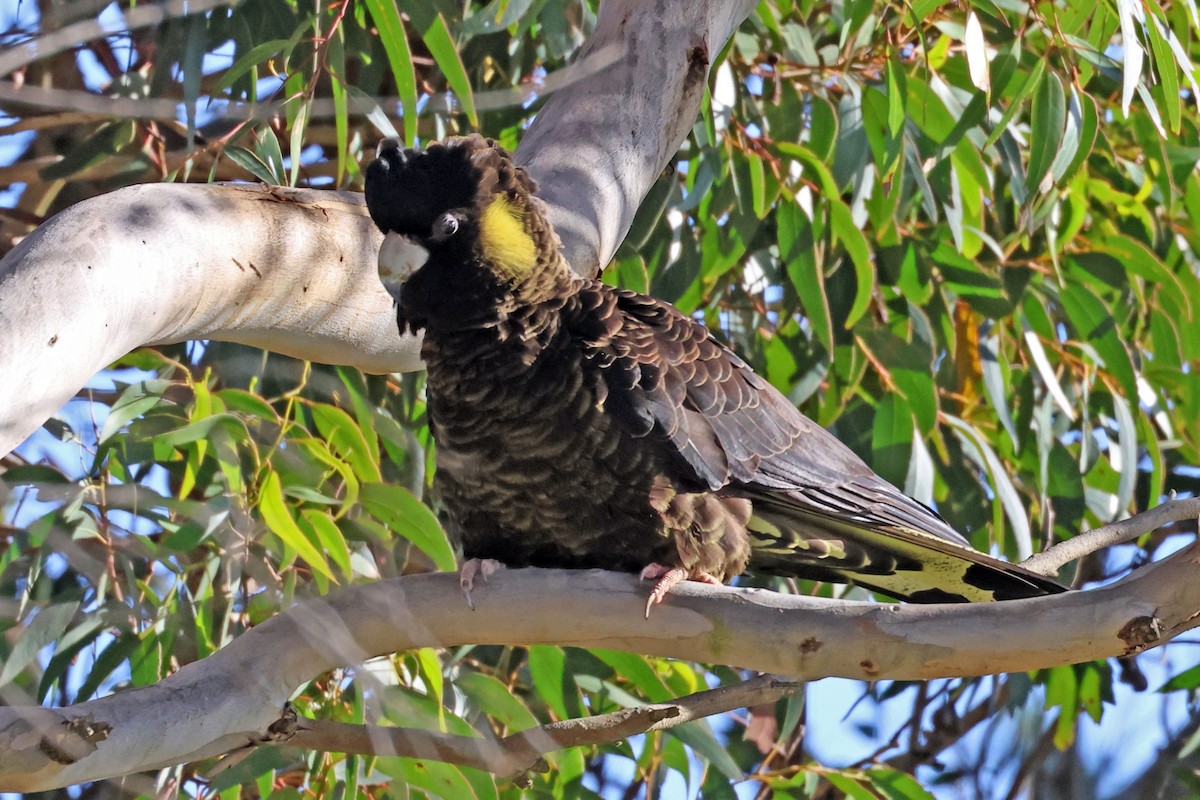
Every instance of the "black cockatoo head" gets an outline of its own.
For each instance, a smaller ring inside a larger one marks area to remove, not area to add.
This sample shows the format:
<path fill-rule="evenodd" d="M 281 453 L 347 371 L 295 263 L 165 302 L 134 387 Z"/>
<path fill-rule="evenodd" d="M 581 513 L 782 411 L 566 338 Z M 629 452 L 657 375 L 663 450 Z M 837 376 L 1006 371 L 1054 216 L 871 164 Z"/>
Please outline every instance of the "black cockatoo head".
<path fill-rule="evenodd" d="M 436 143 L 424 150 L 402 149 L 395 139 L 384 139 L 366 172 L 365 191 L 369 214 L 385 236 L 379 255 L 379 277 L 397 302 L 400 330 L 453 329 L 491 324 L 520 305 L 536 302 L 567 273 L 541 203 L 534 196 L 536 184 L 495 141 L 473 134 Z"/>

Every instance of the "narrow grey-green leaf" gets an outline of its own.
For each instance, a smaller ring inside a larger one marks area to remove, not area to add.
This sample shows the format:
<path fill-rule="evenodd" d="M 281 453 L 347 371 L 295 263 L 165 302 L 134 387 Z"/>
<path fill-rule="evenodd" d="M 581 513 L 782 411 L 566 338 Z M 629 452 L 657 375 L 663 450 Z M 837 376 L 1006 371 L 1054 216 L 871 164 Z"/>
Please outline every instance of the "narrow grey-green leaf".
<path fill-rule="evenodd" d="M 1034 94 L 1031 118 L 1030 141 L 1030 154 L 1024 186 L 1031 196 L 1037 193 L 1042 182 L 1049 171 L 1059 151 L 1063 139 L 1065 118 L 1065 96 L 1061 81 L 1055 73 L 1048 71 Z"/>
<path fill-rule="evenodd" d="M 20 636 L 0 671 L 0 687 L 7 685 L 25 669 L 35 659 L 42 648 L 58 639 L 63 633 L 78 608 L 79 603 L 65 603 L 45 606 L 39 609 Z"/>

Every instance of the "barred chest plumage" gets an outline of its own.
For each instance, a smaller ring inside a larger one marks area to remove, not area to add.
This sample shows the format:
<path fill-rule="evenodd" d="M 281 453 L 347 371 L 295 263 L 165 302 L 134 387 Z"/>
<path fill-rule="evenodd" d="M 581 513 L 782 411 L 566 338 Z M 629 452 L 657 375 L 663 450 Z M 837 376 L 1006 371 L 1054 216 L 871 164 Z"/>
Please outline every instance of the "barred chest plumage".
<path fill-rule="evenodd" d="M 651 562 L 672 560 L 676 546 L 649 500 L 653 483 L 664 468 L 655 451 L 627 434 L 601 408 L 605 394 L 602 377 L 552 309 L 510 326 L 521 335 L 508 335 L 504 326 L 453 332 L 427 331 L 423 352 L 428 368 L 429 411 L 437 444 L 437 469 L 434 486 L 450 536 L 459 539 L 466 558 L 494 558 L 512 566 L 598 567 L 636 571 Z"/>

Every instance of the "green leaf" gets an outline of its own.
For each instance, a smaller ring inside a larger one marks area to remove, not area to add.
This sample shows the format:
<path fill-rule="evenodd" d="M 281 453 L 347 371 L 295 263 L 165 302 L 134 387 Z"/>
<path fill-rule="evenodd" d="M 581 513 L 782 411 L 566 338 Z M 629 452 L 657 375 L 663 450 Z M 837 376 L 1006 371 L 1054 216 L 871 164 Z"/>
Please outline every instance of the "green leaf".
<path fill-rule="evenodd" d="M 1075 157 L 1082 144 L 1087 122 L 1084 115 L 1085 106 L 1075 87 L 1071 86 L 1069 98 L 1064 114 L 1065 127 L 1058 151 L 1054 154 L 1050 170 L 1050 176 L 1054 183 L 1061 186 L 1070 166 L 1075 163 Z"/>
<path fill-rule="evenodd" d="M 236 793 L 235 797 L 242 797 L 241 785 L 253 783 L 256 777 L 262 775 L 273 776 L 275 770 L 282 770 L 295 763 L 292 757 L 285 748 L 273 747 L 260 747 L 252 750 L 247 757 L 216 774 L 207 785 L 210 791 L 225 792 L 232 788 Z M 276 791 L 270 795 L 272 800 L 284 800 Z M 226 799 L 222 794 L 222 800 Z"/>
<path fill-rule="evenodd" d="M 1012 393 L 1005 378 L 1005 371 L 1000 358 L 1000 338 L 995 335 L 980 337 L 979 344 L 980 366 L 987 396 L 1002 426 L 1009 436 L 1015 450 L 1019 450 L 1020 437 L 1010 411 L 1009 403 Z"/>
<path fill-rule="evenodd" d="M 423 40 L 453 91 L 458 102 L 472 127 L 478 127 L 479 122 L 474 103 L 473 90 L 464 65 L 452 39 L 444 18 L 439 12 L 434 18 L 431 25 L 423 32 Z"/>
<path fill-rule="evenodd" d="M 207 438 L 214 428 L 221 427 L 238 438 L 249 438 L 249 434 L 242 420 L 231 414 L 216 414 L 192 422 L 177 429 L 156 435 L 156 443 L 176 447 Z"/>
<path fill-rule="evenodd" d="M 21 634 L 8 657 L 0 670 L 0 687 L 8 685 L 30 664 L 35 660 L 40 650 L 60 638 L 79 607 L 79 603 L 62 603 L 49 605 L 40 608 Z"/>
<path fill-rule="evenodd" d="M 280 418 L 271 405 L 260 396 L 244 390 L 231 388 L 218 391 L 214 394 L 223 401 L 228 409 L 259 417 L 272 422 L 277 422 Z"/>
<path fill-rule="evenodd" d="M 38 173 L 43 181 L 51 181 L 70 177 L 76 173 L 98 164 L 133 143 L 136 136 L 136 128 L 133 122 L 128 120 L 120 120 L 105 124 L 70 150 L 60 159 L 40 169 Z"/>
<path fill-rule="evenodd" d="M 885 366 L 897 388 L 907 402 L 913 418 L 922 432 L 931 433 L 937 424 L 938 408 L 936 388 L 932 375 L 932 357 L 920 342 L 906 342 L 885 329 L 873 329 L 862 332 L 860 345 L 872 353 L 876 362 Z"/>
<path fill-rule="evenodd" d="M 432 797 L 459 800 L 485 800 L 489 797 L 495 797 L 494 788 L 492 793 L 481 793 L 481 789 L 486 792 L 485 788 L 476 786 L 474 782 L 468 779 L 466 773 L 471 770 L 453 765 L 425 759 L 385 758 L 377 762 L 380 768 L 414 787 L 419 787 L 431 793 Z"/>
<path fill-rule="evenodd" d="M 789 202 L 779 208 L 776 213 L 779 251 L 789 278 L 809 319 L 814 335 L 827 352 L 833 352 L 834 340 L 832 317 L 825 288 L 824 275 L 820 268 L 816 253 L 812 225 L 805 211 L 796 204 Z"/>
<path fill-rule="evenodd" d="M 727 750 L 715 736 L 707 720 L 697 720 L 672 727 L 666 730 L 668 734 L 678 739 L 688 746 L 698 755 L 704 758 L 719 772 L 729 780 L 737 782 L 745 779 L 745 774 Z"/>
<path fill-rule="evenodd" d="M 1077 666 L 1083 672 L 1079 680 L 1078 689 L 1079 703 L 1093 721 L 1099 723 L 1102 717 L 1103 696 L 1104 692 L 1102 671 L 1096 662 Z"/>
<path fill-rule="evenodd" d="M 851 329 L 868 309 L 875 286 L 875 270 L 871 257 L 869 245 L 861 230 L 855 224 L 849 207 L 838 198 L 826 198 L 829 200 L 830 224 L 835 240 L 840 240 L 844 245 L 854 267 L 856 283 L 855 299 L 844 324 L 845 329 Z"/>
<path fill-rule="evenodd" d="M 533 645 L 528 648 L 528 662 L 532 683 L 539 696 L 544 700 L 558 719 L 568 719 L 577 715 L 568 709 L 566 700 L 568 693 L 573 691 L 569 676 L 565 669 L 565 655 L 561 647 L 541 645 Z"/>
<path fill-rule="evenodd" d="M 461 691 L 482 711 L 498 722 L 516 731 L 536 727 L 539 723 L 526 706 L 502 683 L 494 677 L 476 672 L 462 672 L 456 680 L 455 685 Z"/>
<path fill-rule="evenodd" d="M 1062 144 L 1066 114 L 1065 96 L 1061 81 L 1055 73 L 1047 72 L 1034 95 L 1030 128 L 1030 153 L 1027 173 L 1025 179 L 1025 187 L 1031 196 L 1039 191 L 1042 181 L 1049 172 Z"/>
<path fill-rule="evenodd" d="M 1193 310 L 1190 296 L 1179 277 L 1162 262 L 1158 255 L 1143 243 L 1130 236 L 1114 235 L 1094 245 L 1095 250 L 1111 255 L 1119 261 L 1122 268 L 1151 282 L 1161 285 L 1179 300 L 1185 310 L 1186 317 L 1178 322 L 1190 322 L 1193 318 Z"/>
<path fill-rule="evenodd" d="M 46 703 L 51 691 L 63 681 L 76 661 L 81 650 L 90 646 L 94 647 L 96 639 L 105 634 L 108 622 L 101 614 L 93 614 L 84 618 L 64 634 L 60 633 L 43 644 L 55 643 L 54 653 L 43 672 L 38 688 L 37 699 L 39 703 Z M 10 657 L 12 661 L 30 663 L 26 658 L 24 647 L 33 648 L 35 655 L 41 649 L 36 642 L 45 635 L 41 633 L 30 638 L 30 631 L 26 630 L 16 644 Z M 0 686 L 4 686 L 8 679 L 0 674 Z M 8 670 L 10 662 L 5 662 L 4 669 Z M 47 625 L 52 626 L 51 620 L 46 620 Z M 29 637 L 29 644 L 24 643 Z"/>
<path fill-rule="evenodd" d="M 1095 351 L 1103 361 L 1103 366 L 1118 382 L 1126 398 L 1137 398 L 1136 378 L 1129 354 L 1121 340 L 1116 323 L 1103 303 L 1087 288 L 1079 284 L 1070 284 L 1060 291 L 1060 299 L 1067 316 L 1079 336 L 1094 347 Z"/>
<path fill-rule="evenodd" d="M 1116 437 L 1120 463 L 1119 481 L 1117 491 L 1117 509 L 1126 510 L 1130 507 L 1139 474 L 1137 429 L 1129 401 L 1118 395 L 1111 395 L 1117 426 Z"/>
<path fill-rule="evenodd" d="M 345 75 L 344 38 L 344 31 L 340 26 L 329 41 L 328 54 L 330 91 L 333 101 L 337 160 L 337 166 L 334 181 L 335 188 L 341 187 L 344 183 L 348 169 L 354 162 L 348 159 L 349 137 L 349 121 L 348 96 L 341 76 Z"/>
<path fill-rule="evenodd" d="M 187 32 L 183 55 L 177 63 L 183 97 L 182 103 L 187 127 L 187 140 L 190 144 L 195 141 L 197 108 L 203 75 L 203 66 L 207 41 L 207 20 L 205 15 L 196 14 L 181 21 Z"/>
<path fill-rule="evenodd" d="M 879 790 L 889 800 L 935 800 L 933 795 L 921 786 L 912 775 L 897 770 L 878 767 L 873 767 L 867 771 L 867 776 L 872 786 Z"/>
<path fill-rule="evenodd" d="M 269 165 L 255 153 L 240 146 L 228 146 L 223 151 L 224 155 L 262 182 L 269 185 L 277 184 L 279 181 Z"/>
<path fill-rule="evenodd" d="M 116 403 L 114 403 L 101 429 L 98 439 L 99 444 L 105 443 L 129 422 L 142 415 L 162 402 L 162 394 L 170 384 L 167 380 L 153 380 L 132 384 L 122 391 Z"/>
<path fill-rule="evenodd" d="M 375 460 L 377 453 L 372 451 L 358 425 L 344 410 L 331 405 L 314 403 L 309 408 L 318 429 L 335 453 L 349 464 L 363 483 L 381 481 L 379 467 Z"/>
<path fill-rule="evenodd" d="M 294 519 L 285 501 L 279 476 L 276 471 L 269 471 L 262 483 L 259 496 L 259 508 L 264 520 L 268 526 L 283 542 L 300 556 L 316 571 L 330 580 L 336 580 L 324 556 L 306 536 Z"/>
<path fill-rule="evenodd" d="M 297 186 L 303 162 L 300 154 L 304 151 L 305 138 L 311 105 L 311 101 L 303 100 L 294 104 L 296 108 L 294 116 L 289 120 L 290 130 L 290 153 L 291 167 L 288 176 L 288 186 Z"/>
<path fill-rule="evenodd" d="M 837 789 L 844 793 L 852 800 L 879 800 L 878 796 L 856 780 L 847 775 L 834 772 L 822 772 L 822 776 Z"/>
<path fill-rule="evenodd" d="M 644 656 L 612 650 L 593 649 L 591 653 L 613 669 L 614 674 L 632 682 L 645 699 L 651 702 L 669 702 L 675 697 L 664 683 L 662 679 Z"/>
<path fill-rule="evenodd" d="M 352 575 L 351 556 L 345 537 L 333 519 L 327 512 L 315 509 L 302 509 L 300 519 L 312 529 L 313 536 L 338 567 L 342 574 L 348 577 Z"/>
<path fill-rule="evenodd" d="M 982 150 L 988 150 L 1006 133 L 1013 118 L 1019 113 L 1026 98 L 1039 86 L 1047 67 L 1047 59 L 1035 59 L 1032 69 L 1028 74 L 1020 72 L 1016 74 L 1025 76 L 1010 102 L 1007 108 L 983 145 Z"/>
<path fill-rule="evenodd" d="M 477 11 L 463 21 L 463 30 L 468 33 L 475 34 L 495 33 L 522 22 L 534 4 L 535 0 L 493 0 L 486 7 Z"/>
<path fill-rule="evenodd" d="M 405 488 L 377 483 L 363 484 L 361 495 L 362 506 L 397 534 L 411 542 L 433 560 L 438 569 L 445 571 L 455 571 L 457 563 L 453 550 L 441 526 L 431 511 Z"/>
<path fill-rule="evenodd" d="M 436 650 L 427 647 L 417 649 L 414 654 L 419 665 L 422 679 L 426 685 L 427 692 L 435 701 L 439 714 L 439 730 L 446 730 L 445 719 L 444 694 L 444 677 L 442 673 L 442 665 Z"/>
<path fill-rule="evenodd" d="M 240 78 L 258 66 L 269 57 L 281 52 L 289 40 L 279 39 L 273 39 L 253 46 L 235 61 L 207 91 L 213 97 L 219 97 Z"/>
<path fill-rule="evenodd" d="M 888 393 L 876 404 L 872 433 L 872 466 L 875 471 L 894 485 L 904 486 L 912 456 L 913 432 L 913 419 L 910 406 L 903 396 L 895 393 Z"/>
<path fill-rule="evenodd" d="M 255 155 L 269 168 L 270 176 L 266 183 L 282 185 L 287 182 L 283 156 L 278 139 L 273 129 L 267 124 L 258 129 L 255 139 Z"/>
<path fill-rule="evenodd" d="M 1071 665 L 1063 665 L 1049 669 L 1046 684 L 1046 706 L 1048 710 L 1058 706 L 1059 712 L 1054 727 L 1054 744 L 1060 750 L 1065 750 L 1075 740 L 1076 730 L 1076 712 L 1078 700 L 1078 684 L 1074 669 Z"/>
<path fill-rule="evenodd" d="M 1032 555 L 1032 540 L 1026 508 L 1002 462 L 988 443 L 987 438 L 972 425 L 952 415 L 945 415 L 944 419 L 956 432 L 965 446 L 964 450 L 989 476 L 992 488 L 999 502 L 999 506 L 1007 516 L 1012 527 L 1018 558 L 1024 559 Z M 999 536 L 999 526 L 993 532 L 993 537 Z"/>
<path fill-rule="evenodd" d="M 96 658 L 87 677 L 77 691 L 73 702 L 80 703 L 92 698 L 101 685 L 118 667 L 132 656 L 139 646 L 140 642 L 139 637 L 130 633 L 123 633 L 107 645 Z"/>
<path fill-rule="evenodd" d="M 410 144 L 415 142 L 417 135 L 417 87 L 412 55 L 404 26 L 397 4 L 391 0 L 364 0 L 377 29 L 380 39 L 388 58 L 401 100 L 405 141 Z"/>
<path fill-rule="evenodd" d="M 1161 693 L 1171 692 L 1181 690 L 1190 690 L 1200 687 L 1200 663 L 1172 677 L 1163 684 L 1157 691 Z"/>

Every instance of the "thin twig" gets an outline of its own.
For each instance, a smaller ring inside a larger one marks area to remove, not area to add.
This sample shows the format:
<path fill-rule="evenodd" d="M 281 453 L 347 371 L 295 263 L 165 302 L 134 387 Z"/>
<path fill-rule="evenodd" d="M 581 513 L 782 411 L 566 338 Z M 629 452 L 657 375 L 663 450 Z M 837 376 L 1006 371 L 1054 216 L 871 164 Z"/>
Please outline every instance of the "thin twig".
<path fill-rule="evenodd" d="M 1021 566 L 1030 571 L 1044 575 L 1054 575 L 1063 565 L 1110 546 L 1127 542 L 1170 523 L 1200 517 L 1200 497 L 1178 499 L 1172 494 L 1170 499 L 1160 505 L 1128 518 L 1090 530 L 1056 545 L 1021 562 Z"/>
<path fill-rule="evenodd" d="M 995 692 L 960 715 L 952 713 L 940 716 L 935 714 L 934 725 L 925 736 L 924 740 L 906 752 L 889 759 L 884 763 L 901 771 L 911 773 L 919 766 L 932 763 L 936 757 L 957 743 L 980 724 L 992 718 L 1000 707 L 1007 703 L 1010 693 L 1010 684 L 1004 680 Z"/>
<path fill-rule="evenodd" d="M 122 23 L 118 31 L 109 30 L 97 19 L 90 19 L 74 23 L 50 32 L 45 32 L 21 44 L 10 46 L 0 57 L 0 75 L 6 75 L 30 63 L 70 49 L 81 43 L 111 35 L 115 32 L 124 32 L 158 24 L 167 19 L 195 14 L 221 6 L 232 4 L 233 0 L 175 0 L 164 3 L 144 5 L 123 10 Z"/>
<path fill-rule="evenodd" d="M 1014 800 L 1021 795 L 1026 783 L 1034 773 L 1037 766 L 1044 762 L 1053 750 L 1055 731 L 1055 726 L 1051 725 L 1041 734 L 1034 747 L 1022 762 L 1007 795 L 1004 800 Z M 1066 713 L 1065 709 L 1059 713 Z"/>
<path fill-rule="evenodd" d="M 668 728 L 690 721 L 740 708 L 773 702 L 796 692 L 799 684 L 770 676 L 760 676 L 739 684 L 724 686 L 687 696 L 670 703 L 646 705 L 590 717 L 554 722 L 497 739 L 444 734 L 423 730 L 339 723 L 308 719 L 297 720 L 290 736 L 273 738 L 260 744 L 299 747 L 311 750 L 374 755 L 393 755 L 442 761 L 476 768 L 509 778 L 533 771 L 546 771 L 543 755 L 564 748 L 613 742 L 646 732 Z"/>
<path fill-rule="evenodd" d="M 108 96 L 85 90 L 64 89 L 27 84 L 18 86 L 11 82 L 0 80 L 0 100 L 36 107 L 64 110 L 106 118 L 160 119 L 173 120 L 178 115 L 179 100 L 167 97 L 132 98 Z M 549 74 L 537 82 L 510 88 L 473 92 L 472 99 L 477 111 L 514 107 L 564 88 L 610 66 L 620 60 L 623 54 L 619 47 L 609 46 L 600 49 L 579 61 Z M 222 98 L 201 98 L 206 101 L 228 103 L 221 111 L 220 121 L 266 119 L 280 112 L 287 106 L 288 100 L 250 103 Z M 351 113 L 366 114 L 380 107 L 392 113 L 403 107 L 400 97 L 350 97 L 344 102 Z M 338 109 L 332 98 L 315 98 L 306 102 L 309 119 L 332 118 L 338 114 Z M 423 108 L 426 112 L 444 109 L 452 110 L 457 102 L 451 93 L 439 92 L 429 96 Z M 0 126 L 0 131 L 7 131 L 8 127 Z"/>

